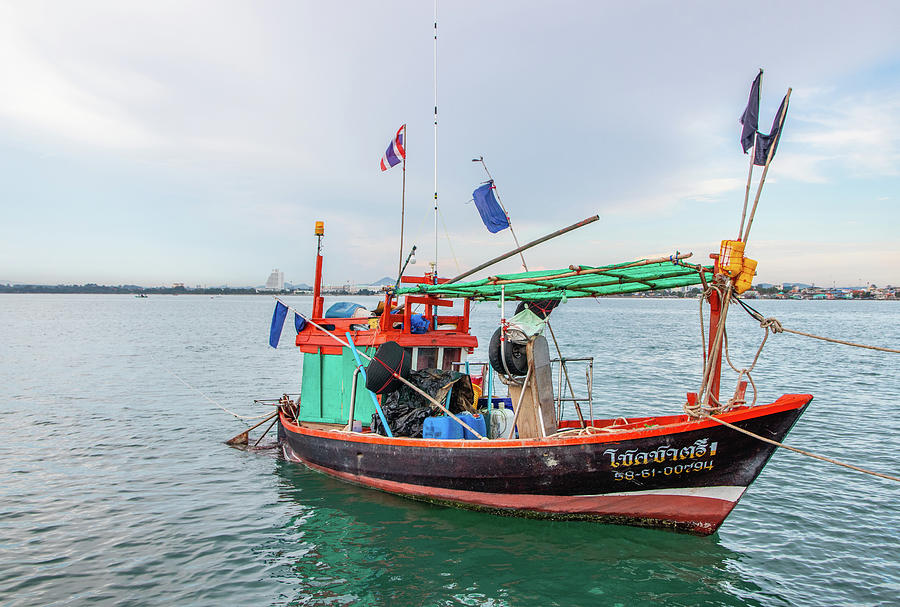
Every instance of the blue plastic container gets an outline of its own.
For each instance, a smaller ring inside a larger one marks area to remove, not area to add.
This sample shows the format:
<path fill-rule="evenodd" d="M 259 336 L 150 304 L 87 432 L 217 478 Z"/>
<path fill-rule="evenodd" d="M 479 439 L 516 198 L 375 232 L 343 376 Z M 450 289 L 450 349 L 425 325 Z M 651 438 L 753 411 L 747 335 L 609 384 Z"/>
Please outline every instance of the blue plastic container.
<path fill-rule="evenodd" d="M 430 439 L 459 440 L 463 438 L 463 427 L 449 416 L 426 417 L 423 426 L 423 438 Z"/>
<path fill-rule="evenodd" d="M 487 435 L 485 419 L 483 415 L 476 415 L 466 412 L 457 414 L 457 417 L 483 436 Z M 463 430 L 463 438 L 467 440 L 476 440 L 479 438 L 467 429 L 463 427 L 455 422 L 452 422 Z"/>

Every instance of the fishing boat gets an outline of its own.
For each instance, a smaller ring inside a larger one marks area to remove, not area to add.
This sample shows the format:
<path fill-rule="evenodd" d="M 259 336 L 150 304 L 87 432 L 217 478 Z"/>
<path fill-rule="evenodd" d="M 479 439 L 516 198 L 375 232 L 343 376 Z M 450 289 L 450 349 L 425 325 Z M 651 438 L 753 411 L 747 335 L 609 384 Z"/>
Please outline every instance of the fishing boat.
<path fill-rule="evenodd" d="M 719 398 L 728 305 L 751 286 L 757 262 L 743 256 L 760 193 L 779 138 L 790 95 L 786 94 L 769 134 L 758 133 L 760 69 L 742 119 L 741 144 L 745 153 L 753 147 L 738 239 L 723 240 L 710 265 L 689 263 L 690 253 L 603 265 L 571 265 L 565 269 L 528 272 L 522 255 L 524 272 L 463 281 L 504 259 L 598 219 L 590 218 L 531 242 L 496 258 L 452 279 L 437 276 L 437 158 L 434 171 L 435 255 L 430 271 L 421 276 L 405 275 L 406 264 L 399 263 L 397 283 L 386 289 L 382 303 L 372 313 L 351 302 L 324 309 L 322 283 L 324 223 L 316 222 L 317 247 L 312 312 L 295 310 L 296 344 L 303 356 L 300 396 L 277 401 L 278 437 L 285 458 L 341 480 L 414 499 L 506 515 L 586 520 L 666 528 L 704 535 L 717 531 L 810 403 L 810 394 L 787 394 L 766 405 L 746 400 L 749 370 L 740 370 L 733 395 Z M 645 418 L 595 418 L 592 402 L 592 359 L 588 359 L 586 395 L 577 395 L 567 367 L 576 362 L 558 350 L 552 359 L 546 333 L 558 344 L 549 323 L 553 308 L 571 299 L 664 290 L 701 284 L 709 310 L 709 339 L 703 350 L 703 372 L 697 392 L 686 393 L 683 411 Z M 489 347 L 489 366 L 468 360 L 480 343 L 470 330 L 471 303 L 498 300 L 501 313 Z M 478 158 L 490 178 L 472 194 L 475 205 L 490 233 L 512 227 L 483 158 Z M 406 124 L 398 128 L 381 161 L 382 172 L 403 162 L 400 249 L 402 263 L 406 173 Z M 290 306 L 278 299 L 269 342 L 276 347 Z M 764 166 L 752 209 L 745 225 L 753 166 Z M 517 311 L 508 319 L 505 309 L 514 301 Z M 437 142 L 437 99 L 435 95 L 434 129 Z M 495 391 L 494 375 L 504 387 Z"/>
<path fill-rule="evenodd" d="M 727 240 L 708 266 L 688 263 L 689 253 L 602 266 L 574 265 L 562 270 L 503 274 L 469 282 L 425 276 L 401 276 L 396 288 L 388 288 L 378 312 L 345 314 L 326 313 L 321 292 L 323 257 L 318 247 L 312 314 L 296 311 L 296 345 L 303 354 L 301 390 L 298 400 L 284 399 L 278 405 L 279 440 L 285 458 L 341 480 L 417 500 L 517 516 L 585 520 L 664 528 L 704 535 L 715 532 L 761 472 L 777 447 L 757 437 L 780 443 L 813 398 L 807 394 L 787 394 L 768 404 L 753 406 L 745 402 L 746 381 L 739 381 L 733 397 L 720 400 L 724 317 L 733 285 L 739 285 L 746 262 Z M 551 361 L 541 316 L 532 312 L 545 302 L 703 285 L 710 309 L 708 346 L 701 390 L 687 395 L 683 413 L 650 417 L 602 419 L 585 414 L 574 393 L 564 399 L 563 374 L 568 377 L 565 357 Z M 393 433 L 382 409 L 390 390 L 374 394 L 390 380 L 406 386 L 416 371 L 441 370 L 459 387 L 479 382 L 487 397 L 462 403 L 452 412 L 455 387 L 425 395 L 426 419 L 424 434 L 404 437 Z M 502 398 L 466 364 L 479 342 L 470 331 L 470 303 L 484 300 L 499 301 L 502 309 L 516 301 L 539 327 L 527 336 L 515 322 L 522 314 L 499 318 L 498 339 L 493 339 L 489 372 L 507 385 L 508 397 Z M 493 422 L 498 399 L 512 405 L 513 422 L 498 430 Z M 438 420 L 460 431 L 428 434 L 428 420 Z M 392 345 L 401 358 L 381 356 Z M 366 377 L 380 374 L 375 387 Z M 325 232 L 317 225 L 319 245 Z M 550 365 L 557 363 L 555 380 Z M 360 358 L 371 360 L 365 369 Z"/>

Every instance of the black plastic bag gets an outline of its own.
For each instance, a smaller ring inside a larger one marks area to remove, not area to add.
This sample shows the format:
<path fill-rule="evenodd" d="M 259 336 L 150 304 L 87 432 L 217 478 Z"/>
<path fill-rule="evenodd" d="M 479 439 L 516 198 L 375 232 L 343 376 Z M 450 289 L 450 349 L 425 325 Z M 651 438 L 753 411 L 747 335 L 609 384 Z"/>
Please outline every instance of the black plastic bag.
<path fill-rule="evenodd" d="M 440 414 L 441 410 L 420 394 L 404 383 L 399 390 L 382 396 L 382 410 L 394 436 L 421 438 L 424 419 L 430 416 Z M 469 376 L 458 372 L 435 369 L 425 369 L 411 372 L 409 381 L 439 402 L 446 405 L 447 392 L 451 394 L 448 409 L 455 414 L 464 411 L 474 412 L 474 393 Z M 386 435 L 377 412 L 372 415 L 371 431 L 375 433 Z"/>

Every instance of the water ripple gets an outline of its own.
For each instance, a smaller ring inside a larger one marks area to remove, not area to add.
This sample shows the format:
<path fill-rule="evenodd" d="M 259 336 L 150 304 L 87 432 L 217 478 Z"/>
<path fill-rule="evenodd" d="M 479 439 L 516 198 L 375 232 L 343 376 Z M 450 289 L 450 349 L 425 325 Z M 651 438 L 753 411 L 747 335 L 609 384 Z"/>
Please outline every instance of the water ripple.
<path fill-rule="evenodd" d="M 251 399 L 298 391 L 300 358 L 289 348 L 273 350 L 266 345 L 270 298 L 133 297 L 132 296 L 0 296 L 0 367 L 3 371 L 0 423 L 6 430 L 0 455 L 0 605 L 54 605 L 478 605 L 504 607 L 527 605 L 889 605 L 900 595 L 900 513 L 893 484 L 779 451 L 716 536 L 701 538 L 638 528 L 500 518 L 413 502 L 347 485 L 261 452 L 234 451 L 221 443 L 245 427 L 185 387 L 168 371 L 174 371 L 222 405 L 247 414 L 258 413 Z M 796 446 L 884 472 L 900 472 L 900 420 L 891 409 L 900 396 L 897 359 L 782 334 L 771 338 L 753 376 L 765 402 L 784 392 L 813 392 L 816 399 L 788 438 Z M 632 416 L 679 411 L 686 392 L 697 390 L 699 337 L 696 301 L 614 300 L 570 302 L 554 313 L 554 328 L 568 356 L 595 355 L 594 407 L 603 414 Z M 765 302 L 756 307 L 793 328 L 864 342 L 900 344 L 900 305 L 888 302 Z M 761 336 L 758 324 L 736 315 L 729 322 L 731 352 L 740 365 L 751 361 Z M 474 307 L 473 327 L 487 336 L 497 322 L 497 306 L 484 303 Z M 474 356 L 485 358 L 484 343 Z"/>

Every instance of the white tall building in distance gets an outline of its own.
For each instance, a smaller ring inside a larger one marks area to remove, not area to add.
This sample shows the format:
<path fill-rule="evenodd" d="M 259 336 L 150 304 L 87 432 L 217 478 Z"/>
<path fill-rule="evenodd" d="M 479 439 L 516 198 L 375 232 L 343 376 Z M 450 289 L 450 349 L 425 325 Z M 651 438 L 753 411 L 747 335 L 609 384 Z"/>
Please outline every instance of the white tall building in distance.
<path fill-rule="evenodd" d="M 279 291 L 284 290 L 284 273 L 277 268 L 272 270 L 266 282 L 266 290 Z"/>

